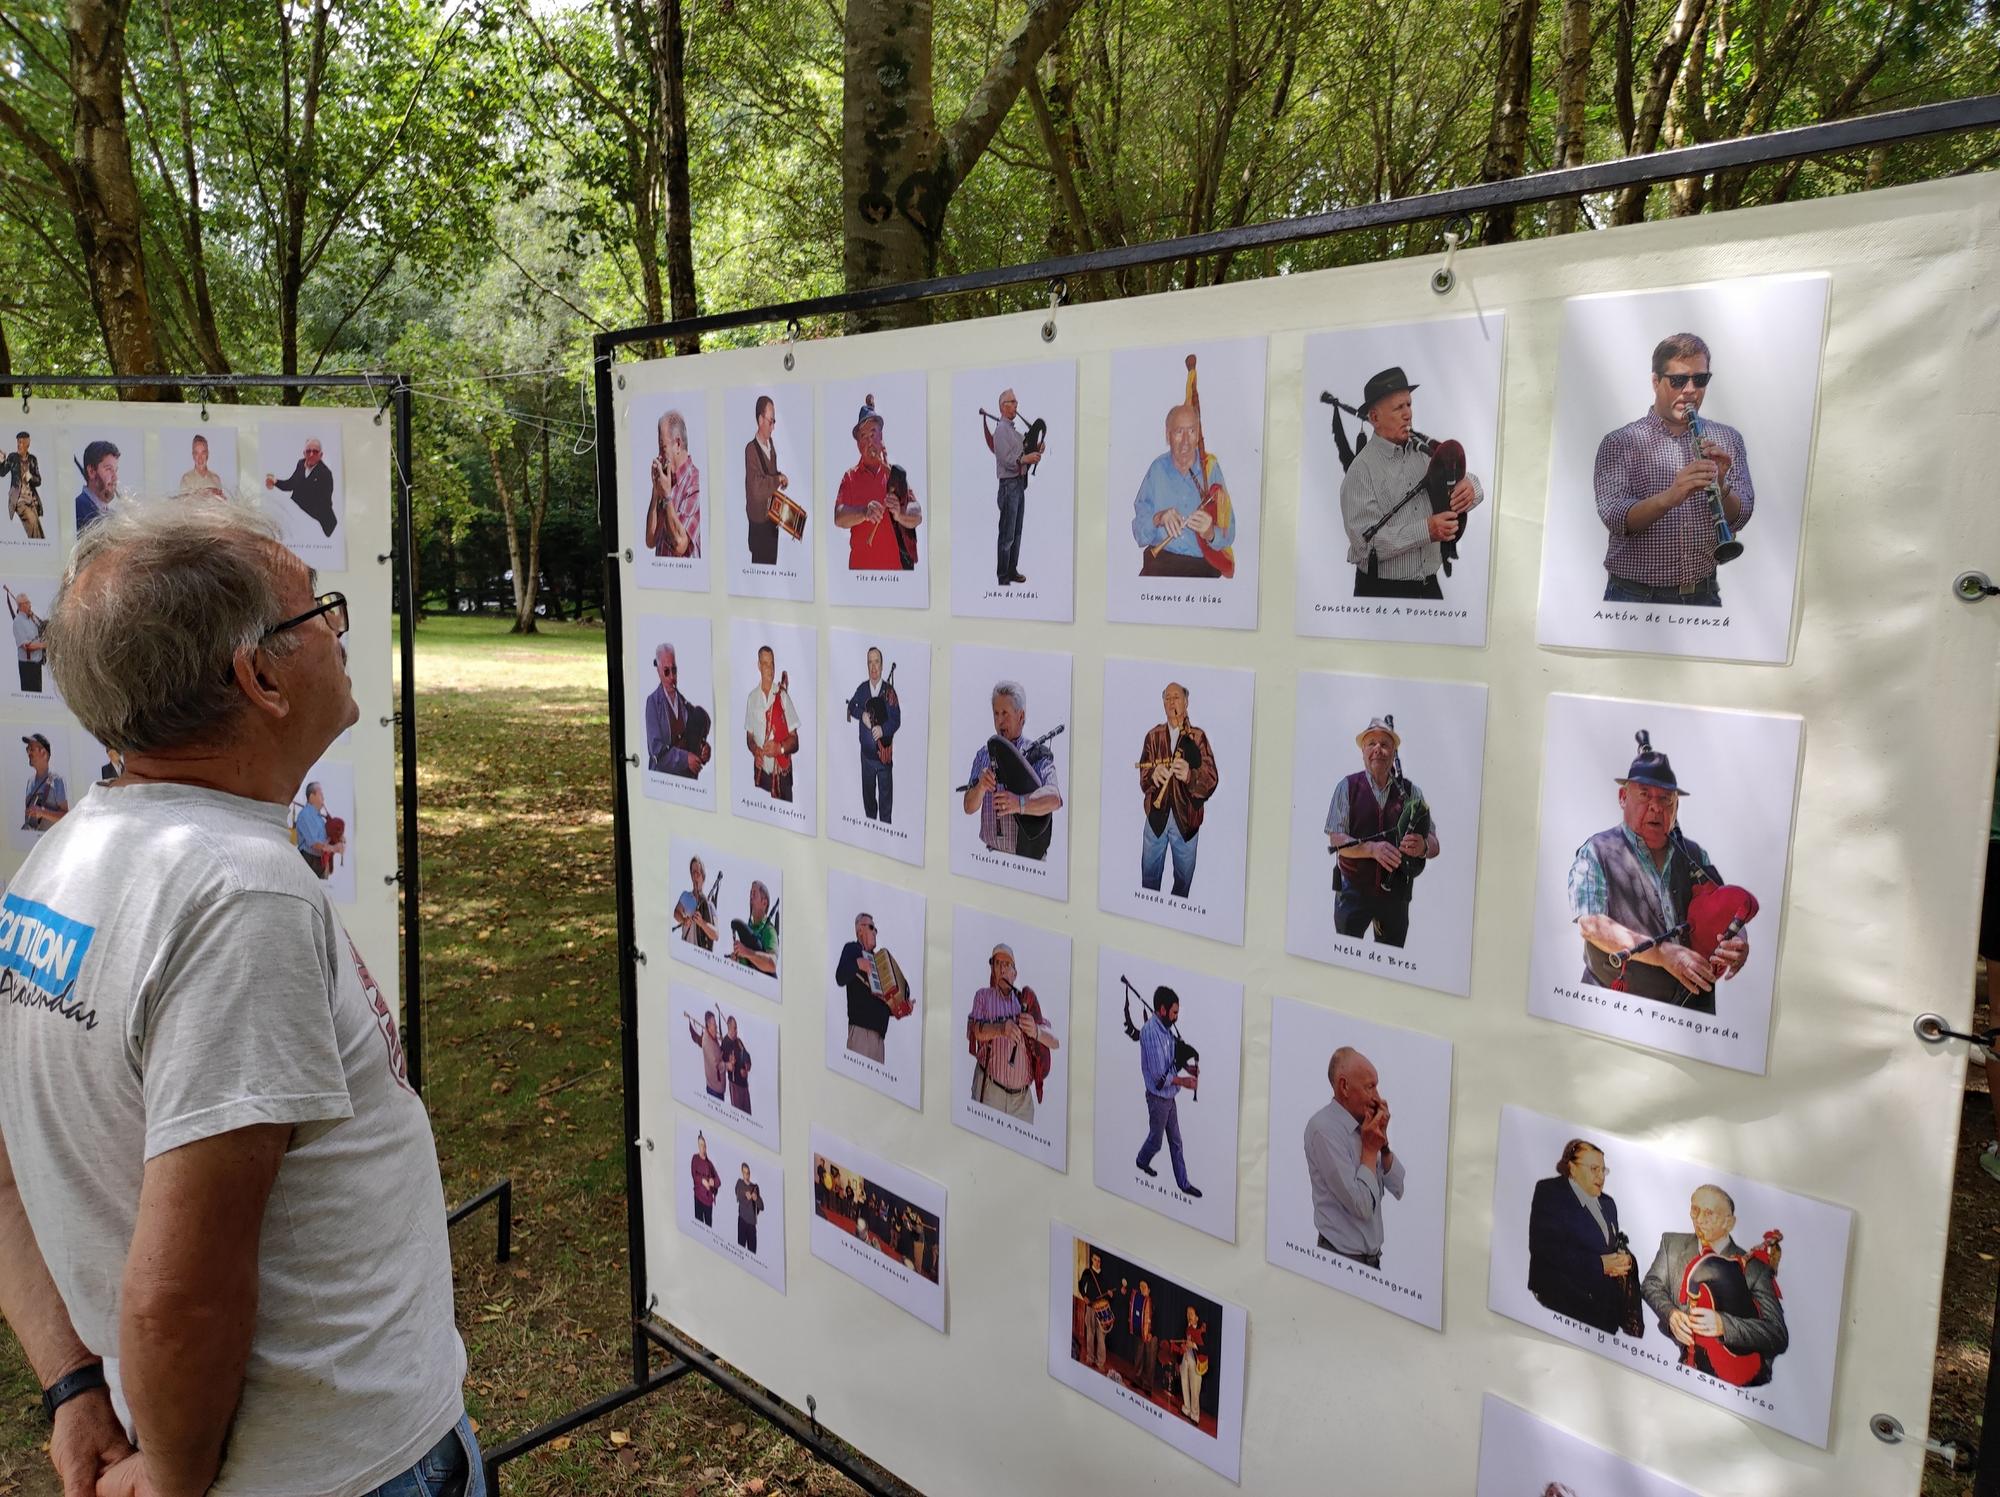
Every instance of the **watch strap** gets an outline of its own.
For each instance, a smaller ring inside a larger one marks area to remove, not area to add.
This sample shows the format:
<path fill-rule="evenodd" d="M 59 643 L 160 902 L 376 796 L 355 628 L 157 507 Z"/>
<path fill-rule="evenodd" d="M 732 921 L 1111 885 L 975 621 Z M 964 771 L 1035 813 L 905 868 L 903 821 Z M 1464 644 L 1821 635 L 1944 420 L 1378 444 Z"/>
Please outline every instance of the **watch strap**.
<path fill-rule="evenodd" d="M 46 1416 L 52 1421 L 58 1408 L 67 1401 L 84 1393 L 108 1387 L 102 1363 L 95 1361 L 68 1374 L 42 1392 L 42 1405 Z"/>

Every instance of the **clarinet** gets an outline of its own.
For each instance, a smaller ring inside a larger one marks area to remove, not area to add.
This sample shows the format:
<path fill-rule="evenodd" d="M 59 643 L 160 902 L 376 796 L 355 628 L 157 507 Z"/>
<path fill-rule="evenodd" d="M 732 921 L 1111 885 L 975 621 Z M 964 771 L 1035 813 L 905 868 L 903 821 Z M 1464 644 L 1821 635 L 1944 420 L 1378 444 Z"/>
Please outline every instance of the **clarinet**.
<path fill-rule="evenodd" d="M 1734 560 L 1743 554 L 1744 546 L 1735 536 L 1724 511 L 1719 484 L 1711 482 L 1705 491 L 1715 531 L 1713 559 L 1718 565 Z M 1689 421 L 1697 458 L 1702 457 L 1704 440 L 1702 427 L 1697 410 L 1689 409 Z"/>

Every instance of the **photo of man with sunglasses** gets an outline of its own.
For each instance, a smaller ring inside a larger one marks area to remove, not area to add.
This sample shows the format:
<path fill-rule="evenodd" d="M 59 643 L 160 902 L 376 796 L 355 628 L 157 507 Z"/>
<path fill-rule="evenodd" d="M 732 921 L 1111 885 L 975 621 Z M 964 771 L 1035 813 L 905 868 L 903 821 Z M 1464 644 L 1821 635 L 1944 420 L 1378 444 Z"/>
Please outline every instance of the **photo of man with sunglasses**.
<path fill-rule="evenodd" d="M 1597 449 L 1594 470 L 1595 503 L 1607 533 L 1605 602 L 1721 607 L 1714 552 L 1717 538 L 1714 511 L 1716 498 L 1731 529 L 1739 532 L 1753 516 L 1755 497 L 1744 441 L 1737 429 L 1698 416 L 1711 378 L 1709 346 L 1695 333 L 1681 332 L 1662 339 L 1651 358 L 1652 407 L 1642 417 L 1605 435 Z"/>

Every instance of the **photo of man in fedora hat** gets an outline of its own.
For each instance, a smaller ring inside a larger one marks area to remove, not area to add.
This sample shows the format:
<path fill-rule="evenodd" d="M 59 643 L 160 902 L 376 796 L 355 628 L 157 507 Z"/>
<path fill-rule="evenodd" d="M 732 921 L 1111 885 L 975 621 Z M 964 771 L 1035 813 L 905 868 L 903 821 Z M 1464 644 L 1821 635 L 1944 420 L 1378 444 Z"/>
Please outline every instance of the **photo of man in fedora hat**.
<path fill-rule="evenodd" d="M 852 430 L 858 460 L 841 478 L 836 497 L 834 525 L 849 534 L 849 570 L 906 570 L 915 557 L 913 534 L 923 521 L 922 508 L 901 470 L 889 465 L 884 437 L 885 423 L 871 394 L 865 397 Z M 899 530 L 913 533 L 910 540 L 899 539 Z"/>
<path fill-rule="evenodd" d="M 1621 823 L 1593 835 L 1578 848 L 1566 879 L 1570 912 L 1583 939 L 1583 983 L 1622 990 L 1703 1013 L 1716 1013 L 1716 982 L 1735 976 L 1749 958 L 1749 941 L 1740 931 L 1719 943 L 1711 955 L 1700 955 L 1686 943 L 1690 903 L 1700 881 L 1722 882 L 1702 847 L 1678 832 L 1678 800 L 1685 796 L 1667 755 L 1654 749 L 1648 732 L 1637 733 L 1639 750 L 1625 777 L 1617 778 Z"/>
<path fill-rule="evenodd" d="M 1372 719 L 1356 737 L 1364 768 L 1343 778 L 1335 787 L 1324 828 L 1334 858 L 1335 924 L 1340 935 L 1357 938 L 1371 931 L 1379 945 L 1400 948 L 1406 944 L 1414 882 L 1426 862 L 1440 855 L 1441 847 L 1425 796 L 1400 770 L 1401 737 L 1391 716 Z"/>
<path fill-rule="evenodd" d="M 1341 518 L 1348 538 L 1348 562 L 1355 567 L 1354 596 L 1443 600 L 1438 574 L 1447 561 L 1442 547 L 1462 535 L 1465 514 L 1485 498 L 1480 479 L 1466 471 L 1449 488 L 1449 511 L 1434 513 L 1424 487 L 1432 466 L 1429 446 L 1415 435 L 1413 392 L 1421 386 L 1410 381 L 1401 366 L 1391 366 L 1368 378 L 1357 412 L 1372 427 L 1372 437 L 1361 444 L 1340 483 Z"/>

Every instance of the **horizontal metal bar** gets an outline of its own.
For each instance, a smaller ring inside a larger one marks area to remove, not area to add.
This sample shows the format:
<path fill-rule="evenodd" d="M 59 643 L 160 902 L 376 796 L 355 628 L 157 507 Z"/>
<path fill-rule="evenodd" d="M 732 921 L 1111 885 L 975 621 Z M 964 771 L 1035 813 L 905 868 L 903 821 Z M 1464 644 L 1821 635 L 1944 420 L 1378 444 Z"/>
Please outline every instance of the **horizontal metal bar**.
<path fill-rule="evenodd" d="M 496 1239 L 495 1262 L 504 1263 L 510 1261 L 513 1217 L 512 1185 L 510 1176 L 500 1181 L 450 1212 L 447 1219 L 447 1227 L 456 1226 L 489 1201 L 496 1202 Z"/>
<path fill-rule="evenodd" d="M 688 1341 L 670 1327 L 651 1318 L 636 1322 L 639 1331 L 673 1354 L 677 1360 L 743 1403 L 875 1497 L 923 1497 L 918 1491 L 838 1443 L 836 1437 L 787 1403 L 721 1364 L 714 1354 Z"/>
<path fill-rule="evenodd" d="M 482 1452 L 482 1461 L 489 1478 L 489 1489 L 497 1493 L 497 1481 L 492 1480 L 502 1466 L 578 1428 L 659 1390 L 695 1370 L 688 1362 L 678 1361 L 663 1368 L 640 1384 L 629 1384 L 580 1407 L 515 1439 Z"/>
<path fill-rule="evenodd" d="M 379 388 L 395 384 L 402 376 L 389 372 L 285 376 L 248 374 L 171 374 L 155 376 L 101 375 L 0 375 L 0 384 L 36 388 L 67 386 L 86 388 L 138 388 L 163 386 L 292 388 L 327 387 L 360 387 Z"/>
<path fill-rule="evenodd" d="M 1625 188 L 1964 131 L 2000 127 L 2000 94 L 1989 94 L 1557 170 L 1165 240 L 1078 253 L 1038 261 L 612 331 L 595 337 L 597 354 L 641 341 L 666 341 L 678 334 L 701 334 L 744 326 L 839 314 L 1216 253 L 1298 243 L 1362 229 L 1387 227 Z"/>

